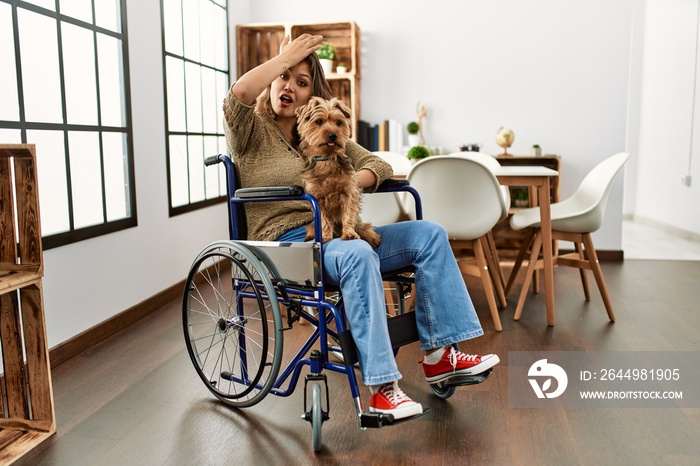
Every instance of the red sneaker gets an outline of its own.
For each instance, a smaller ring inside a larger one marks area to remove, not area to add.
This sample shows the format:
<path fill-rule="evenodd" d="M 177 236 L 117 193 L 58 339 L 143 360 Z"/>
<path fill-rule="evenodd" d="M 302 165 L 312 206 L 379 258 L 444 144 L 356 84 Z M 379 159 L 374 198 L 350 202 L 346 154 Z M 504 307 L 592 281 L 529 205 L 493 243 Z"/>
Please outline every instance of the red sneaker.
<path fill-rule="evenodd" d="M 395 419 L 399 419 L 420 414 L 423 412 L 422 405 L 410 399 L 398 386 L 397 382 L 391 382 L 383 385 L 376 393 L 372 394 L 370 401 L 370 412 L 375 412 L 388 414 L 392 414 Z"/>
<path fill-rule="evenodd" d="M 480 374 L 494 366 L 501 361 L 496 354 L 490 354 L 482 356 L 476 355 L 469 355 L 456 350 L 451 346 L 449 350 L 445 350 L 440 360 L 435 364 L 427 364 L 422 360 L 424 372 L 427 381 L 432 384 L 440 382 L 457 375 L 475 375 Z"/>

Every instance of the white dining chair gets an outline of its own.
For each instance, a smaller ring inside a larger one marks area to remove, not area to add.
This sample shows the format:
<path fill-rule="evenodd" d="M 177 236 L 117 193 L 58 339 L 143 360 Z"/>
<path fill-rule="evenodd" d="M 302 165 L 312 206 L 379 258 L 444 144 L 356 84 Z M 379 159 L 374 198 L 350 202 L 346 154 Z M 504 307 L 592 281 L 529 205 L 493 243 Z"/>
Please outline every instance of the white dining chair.
<path fill-rule="evenodd" d="M 501 331 L 502 327 L 496 302 L 497 298 L 502 308 L 506 308 L 506 300 L 487 237 L 494 225 L 502 218 L 503 198 L 499 183 L 491 170 L 481 162 L 458 154 L 428 157 L 414 164 L 407 177 L 412 187 L 420 193 L 423 210 L 423 218 L 440 224 L 446 229 L 459 266 L 462 273 L 481 278 L 495 329 Z"/>
<path fill-rule="evenodd" d="M 592 239 L 590 235 L 601 227 L 608 198 L 615 178 L 629 158 L 629 153 L 622 152 L 605 159 L 589 172 L 571 197 L 551 205 L 552 235 L 553 240 L 569 241 L 574 243 L 575 252 L 567 254 L 558 254 L 554 259 L 554 264 L 579 268 L 586 301 L 590 300 L 590 296 L 586 270 L 592 271 L 602 297 L 610 321 L 616 320 L 613 309 Z M 511 218 L 511 227 L 516 230 L 532 228 L 517 257 L 506 288 L 506 295 L 510 291 L 528 250 L 530 251 L 529 260 L 514 317 L 517 321 L 521 316 L 526 296 L 533 276 L 543 265 L 539 256 L 542 244 L 542 237 L 539 230 L 540 215 L 539 208 L 525 208 L 515 213 Z"/>
<path fill-rule="evenodd" d="M 497 159 L 492 155 L 480 152 L 468 151 L 463 151 L 450 154 L 476 160 L 488 167 L 492 172 L 496 173 L 501 166 Z M 501 283 L 501 287 L 505 288 L 506 282 L 505 275 L 501 266 L 501 262 L 495 242 L 492 229 L 487 235 L 487 240 L 489 243 L 498 275 Z M 500 186 L 502 192 L 503 198 L 501 217 L 499 223 L 507 219 L 511 201 L 510 190 L 508 186 Z"/>
<path fill-rule="evenodd" d="M 490 169 L 495 173 L 501 166 L 497 159 L 492 155 L 480 152 L 466 151 L 460 151 L 448 155 L 454 155 L 461 156 L 479 161 Z M 510 191 L 507 186 L 500 186 L 503 193 L 503 205 L 502 220 L 507 217 L 511 202 Z"/>

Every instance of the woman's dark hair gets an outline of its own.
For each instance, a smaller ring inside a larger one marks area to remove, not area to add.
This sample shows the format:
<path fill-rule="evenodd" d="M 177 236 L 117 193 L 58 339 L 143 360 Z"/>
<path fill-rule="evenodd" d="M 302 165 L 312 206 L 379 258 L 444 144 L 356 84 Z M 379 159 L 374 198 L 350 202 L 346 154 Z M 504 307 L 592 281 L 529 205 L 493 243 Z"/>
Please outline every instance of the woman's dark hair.
<path fill-rule="evenodd" d="M 327 81 L 319 60 L 315 52 L 306 57 L 303 61 L 307 63 L 310 72 L 312 92 L 311 96 L 317 96 L 328 100 L 333 96 L 330 86 Z M 272 107 L 270 97 L 270 86 L 268 86 L 257 99 L 256 108 L 256 112 L 269 115 L 272 119 L 276 119 L 276 115 Z"/>

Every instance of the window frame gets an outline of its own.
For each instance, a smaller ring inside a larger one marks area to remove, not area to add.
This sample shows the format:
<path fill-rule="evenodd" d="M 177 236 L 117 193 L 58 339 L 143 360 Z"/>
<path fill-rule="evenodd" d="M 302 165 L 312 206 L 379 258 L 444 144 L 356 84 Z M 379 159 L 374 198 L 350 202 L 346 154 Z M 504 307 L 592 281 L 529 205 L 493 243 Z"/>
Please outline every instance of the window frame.
<path fill-rule="evenodd" d="M 55 11 L 34 4 L 16 0 L 0 0 L 12 9 L 12 19 L 17 92 L 19 112 L 18 121 L 0 120 L 0 128 L 19 130 L 22 144 L 33 143 L 27 140 L 27 131 L 46 130 L 59 132 L 63 134 L 64 147 L 68 225 L 67 231 L 42 236 L 43 249 L 47 250 L 134 227 L 138 225 L 136 195 L 129 65 L 126 0 L 119 0 L 121 31 L 116 32 L 94 24 L 95 12 L 95 0 L 91 1 L 93 24 L 60 13 L 60 4 L 56 0 Z M 23 84 L 18 8 L 43 15 L 56 21 L 57 33 L 56 41 L 60 83 L 62 122 L 57 123 L 41 122 L 27 122 L 25 111 L 25 92 Z M 94 40 L 94 49 L 97 116 L 97 124 L 79 124 L 67 123 L 67 102 L 62 33 L 63 23 L 89 30 Z M 100 151 L 99 157 L 102 200 L 102 223 L 76 228 L 71 174 L 70 135 L 72 131 L 97 133 Z M 123 95 L 123 126 L 106 126 L 102 124 L 101 103 L 99 88 L 99 50 L 97 46 L 97 36 L 98 32 L 121 42 Z M 128 167 L 125 180 L 128 184 L 126 195 L 127 217 L 108 221 L 107 197 L 105 178 L 105 155 L 103 133 L 122 134 L 126 139 L 125 148 Z"/>
<path fill-rule="evenodd" d="M 171 130 L 171 125 L 169 113 L 167 59 L 171 58 L 182 61 L 183 65 L 191 64 L 202 68 L 206 68 L 216 73 L 223 73 L 227 79 L 227 85 L 230 85 L 230 72 L 231 68 L 230 55 L 229 0 L 207 0 L 215 7 L 222 8 L 226 19 L 226 68 L 223 69 L 186 57 L 185 46 L 185 27 L 182 23 L 182 50 L 181 54 L 166 50 L 165 2 L 169 0 L 161 0 L 161 23 L 162 43 L 165 132 L 167 183 L 167 192 L 169 215 L 171 217 L 201 209 L 210 206 L 223 203 L 227 198 L 225 185 L 221 186 L 225 181 L 222 166 L 218 165 L 206 168 L 206 170 L 218 170 L 219 192 L 224 192 L 216 197 L 206 199 L 206 181 L 205 185 L 205 199 L 191 202 L 191 179 L 189 153 L 189 144 L 184 144 L 187 148 L 187 182 L 188 202 L 177 206 L 173 206 L 173 181 L 171 175 L 171 137 L 175 136 L 188 138 L 192 136 L 204 138 L 208 137 L 225 138 L 223 132 L 208 132 L 203 127 L 201 131 L 179 130 Z M 183 80 L 185 93 L 187 89 L 186 70 L 183 69 Z M 185 113 L 187 107 L 186 94 L 183 94 Z M 182 12 L 184 0 L 177 0 L 180 4 Z M 223 102 L 217 102 L 216 108 L 220 109 Z M 207 157 L 214 154 L 204 154 L 202 161 Z M 200 91 L 204 88 L 200 80 Z M 203 169 L 202 175 L 206 177 L 206 173 Z M 187 117 L 184 123 L 187 127 Z M 218 118 L 223 118 L 221 113 Z M 200 30 L 200 40 L 202 35 Z M 220 147 L 219 152 L 223 151 Z"/>

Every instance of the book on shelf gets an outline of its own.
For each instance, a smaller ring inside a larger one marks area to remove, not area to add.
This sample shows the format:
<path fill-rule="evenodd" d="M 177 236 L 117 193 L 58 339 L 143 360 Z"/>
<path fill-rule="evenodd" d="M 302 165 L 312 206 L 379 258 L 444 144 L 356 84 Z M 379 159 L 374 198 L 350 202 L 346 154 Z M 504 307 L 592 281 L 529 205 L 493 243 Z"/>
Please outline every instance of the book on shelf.
<path fill-rule="evenodd" d="M 358 120 L 356 140 L 358 144 L 370 151 L 388 151 L 397 153 L 401 153 L 403 145 L 403 127 L 397 120 L 389 119 L 377 124 L 373 124 L 364 120 Z"/>
<path fill-rule="evenodd" d="M 388 143 L 389 139 L 388 132 L 388 122 L 386 120 L 378 125 L 378 133 L 377 150 L 382 151 L 388 151 Z"/>
<path fill-rule="evenodd" d="M 400 153 L 403 145 L 403 127 L 400 122 L 394 119 L 388 120 L 389 124 L 389 144 L 388 151 L 396 153 Z"/>
<path fill-rule="evenodd" d="M 362 120 L 358 120 L 357 128 L 355 129 L 356 133 L 356 142 L 361 146 L 368 150 L 371 150 L 369 146 L 369 130 L 370 124 L 366 121 Z"/>

